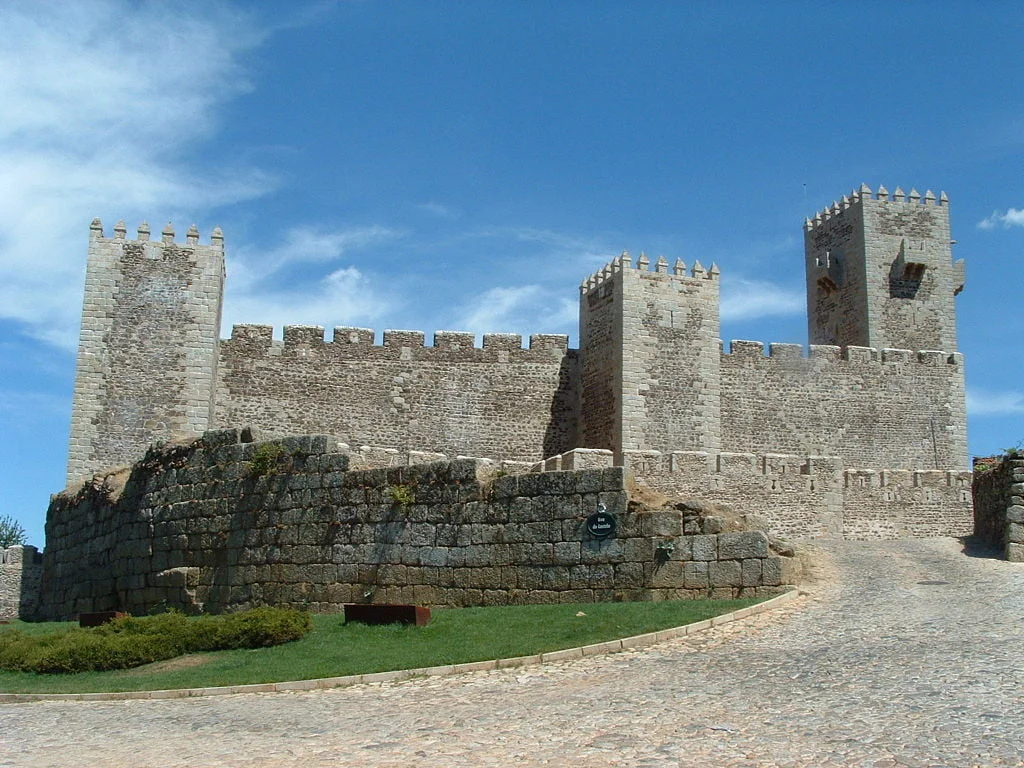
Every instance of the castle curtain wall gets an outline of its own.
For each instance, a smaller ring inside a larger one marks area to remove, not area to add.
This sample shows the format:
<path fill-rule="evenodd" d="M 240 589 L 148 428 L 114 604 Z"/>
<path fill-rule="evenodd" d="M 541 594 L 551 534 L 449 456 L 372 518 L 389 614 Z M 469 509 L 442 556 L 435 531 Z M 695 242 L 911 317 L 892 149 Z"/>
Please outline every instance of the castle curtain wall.
<path fill-rule="evenodd" d="M 275 434 L 322 433 L 334 435 L 353 446 L 368 445 L 444 453 L 448 455 L 475 455 L 534 461 L 575 447 L 577 437 L 579 376 L 578 353 L 568 349 L 566 336 L 534 335 L 527 350 L 517 334 L 485 334 L 482 349 L 474 346 L 474 334 L 437 332 L 433 347 L 424 346 L 424 333 L 409 331 L 384 331 L 383 345 L 375 345 L 371 329 L 335 328 L 333 340 L 326 343 L 322 327 L 286 326 L 283 341 L 273 341 L 271 326 L 235 326 L 231 338 L 221 342 L 216 420 L 222 426 L 251 425 Z"/>
<path fill-rule="evenodd" d="M 755 453 L 766 445 L 783 454 L 842 456 L 847 467 L 890 469 L 964 469 L 968 467 L 962 355 L 955 353 L 827 346 L 811 346 L 809 356 L 804 358 L 802 345 L 772 344 L 766 357 L 760 342 L 732 341 L 731 352 L 721 356 L 721 407 L 724 450 Z"/>

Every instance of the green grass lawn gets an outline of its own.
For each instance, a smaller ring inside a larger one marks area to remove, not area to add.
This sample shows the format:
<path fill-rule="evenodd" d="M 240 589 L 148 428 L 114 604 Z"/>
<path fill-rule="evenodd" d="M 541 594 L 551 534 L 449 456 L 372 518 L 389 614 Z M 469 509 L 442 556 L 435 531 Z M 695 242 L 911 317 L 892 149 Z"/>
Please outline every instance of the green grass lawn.
<path fill-rule="evenodd" d="M 525 656 L 646 633 L 699 621 L 761 602 L 757 599 L 518 606 L 434 610 L 429 626 L 419 628 L 399 625 L 371 626 L 354 623 L 346 624 L 342 615 L 313 615 L 314 629 L 303 639 L 275 647 L 194 654 L 127 670 L 58 675 L 0 671 L 0 692 L 53 693 L 80 693 L 220 686 L 320 678 Z M 8 626 L 32 633 L 52 632 L 75 624 L 15 622 Z"/>

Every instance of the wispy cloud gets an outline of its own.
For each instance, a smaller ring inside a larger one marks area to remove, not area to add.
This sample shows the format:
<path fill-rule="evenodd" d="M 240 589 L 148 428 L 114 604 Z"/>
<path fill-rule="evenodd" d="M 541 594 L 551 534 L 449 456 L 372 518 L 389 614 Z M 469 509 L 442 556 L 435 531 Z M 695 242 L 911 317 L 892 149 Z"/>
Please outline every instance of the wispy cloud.
<path fill-rule="evenodd" d="M 231 269 L 231 281 L 234 289 L 244 293 L 261 284 L 265 285 L 277 281 L 281 272 L 300 265 L 327 265 L 348 258 L 361 249 L 377 246 L 402 236 L 402 232 L 382 226 L 368 226 L 329 230 L 323 230 L 308 226 L 300 226 L 289 229 L 283 234 L 281 243 L 277 248 L 263 249 L 243 245 L 232 252 Z"/>
<path fill-rule="evenodd" d="M 1006 212 L 995 211 L 988 217 L 979 222 L 977 226 L 981 229 L 986 230 L 991 230 L 999 227 L 1006 228 L 1017 226 L 1024 227 L 1024 209 L 1009 208 Z"/>
<path fill-rule="evenodd" d="M 451 220 L 460 218 L 463 212 L 451 206 L 432 201 L 428 201 L 417 205 L 417 208 L 438 218 Z"/>
<path fill-rule="evenodd" d="M 393 307 L 394 301 L 385 289 L 378 287 L 365 275 L 353 266 L 337 269 L 309 285 L 298 286 L 288 289 L 234 291 L 230 282 L 226 294 L 222 334 L 229 335 L 232 324 L 252 323 L 275 326 L 275 336 L 280 337 L 283 325 L 320 325 L 328 327 L 339 325 L 361 324 L 383 316 Z"/>
<path fill-rule="evenodd" d="M 514 287 L 496 287 L 482 293 L 456 314 L 455 328 L 476 333 L 496 332 L 535 333 L 540 332 L 568 334 L 575 331 L 578 310 L 576 303 L 564 297 L 555 297 L 547 290 L 537 285 L 526 285 Z"/>
<path fill-rule="evenodd" d="M 802 291 L 763 281 L 735 278 L 722 280 L 721 316 L 722 320 L 747 320 L 773 316 L 788 316 L 802 314 L 806 309 L 806 299 Z"/>
<path fill-rule="evenodd" d="M 190 147 L 217 131 L 219 106 L 251 88 L 239 63 L 240 55 L 261 43 L 265 36 L 250 17 L 226 6 L 197 3 L 140 4 L 123 0 L 97 0 L 77 3 L 11 2 L 0 9 L 5 42 L 0 49 L 0 154 L 5 160 L 0 166 L 0 318 L 18 321 L 28 334 L 62 346 L 72 346 L 77 326 L 88 222 L 95 216 L 141 220 L 146 217 L 193 218 L 198 211 L 263 195 L 275 182 L 255 167 L 228 167 L 213 175 L 199 171 L 184 160 Z"/>
<path fill-rule="evenodd" d="M 243 246 L 234 254 L 226 287 L 223 331 L 227 334 L 234 323 L 254 323 L 274 325 L 278 330 L 285 324 L 344 325 L 356 322 L 368 322 L 385 314 L 393 305 L 392 289 L 377 284 L 372 278 L 350 264 L 342 266 L 340 262 L 350 262 L 360 249 L 371 248 L 400 237 L 401 233 L 385 227 L 373 226 L 325 231 L 303 226 L 287 230 L 279 247 L 265 251 Z M 297 277 L 291 273 L 294 268 L 313 264 L 313 275 Z M 323 266 L 336 264 L 335 269 L 323 274 Z"/>
<path fill-rule="evenodd" d="M 1005 392 L 994 392 L 970 388 L 967 393 L 967 409 L 970 416 L 1001 416 L 1019 414 L 1024 414 L 1024 393 L 1011 391 Z"/>

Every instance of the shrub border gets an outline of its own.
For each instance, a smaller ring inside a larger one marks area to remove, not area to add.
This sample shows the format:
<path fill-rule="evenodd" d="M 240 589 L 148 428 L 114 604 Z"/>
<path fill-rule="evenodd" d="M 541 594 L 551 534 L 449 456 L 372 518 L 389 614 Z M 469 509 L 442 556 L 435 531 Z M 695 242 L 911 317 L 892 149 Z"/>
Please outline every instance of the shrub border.
<path fill-rule="evenodd" d="M 0 703 L 19 703 L 39 701 L 116 701 L 146 699 L 165 699 L 257 693 L 291 692 L 344 687 L 361 684 L 395 682 L 421 677 L 439 677 L 471 672 L 521 667 L 618 652 L 627 649 L 644 647 L 672 639 L 686 636 L 770 610 L 795 600 L 799 594 L 795 588 L 761 603 L 694 623 L 664 630 L 578 647 L 528 656 L 410 669 L 336 677 L 268 683 L 214 687 L 93 693 L 40 694 L 26 693 L 0 693 Z"/>

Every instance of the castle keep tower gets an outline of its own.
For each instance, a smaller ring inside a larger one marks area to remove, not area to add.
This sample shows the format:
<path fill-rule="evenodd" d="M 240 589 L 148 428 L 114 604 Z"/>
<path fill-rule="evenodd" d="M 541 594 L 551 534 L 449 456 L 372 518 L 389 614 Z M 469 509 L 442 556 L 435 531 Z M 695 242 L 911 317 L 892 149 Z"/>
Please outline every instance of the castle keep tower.
<path fill-rule="evenodd" d="M 865 185 L 805 222 L 805 250 L 810 344 L 950 351 L 957 351 L 954 296 L 962 290 L 964 282 L 963 260 L 952 263 L 948 201 L 944 192 L 937 199 L 929 189 L 922 198 L 915 188 L 907 194 L 898 186 L 891 197 L 883 185 L 874 197 L 870 188 Z"/>
<path fill-rule="evenodd" d="M 622 450 L 693 450 L 716 451 L 720 448 L 719 333 L 719 270 L 714 264 L 707 270 L 697 261 L 690 271 L 680 259 L 670 268 L 665 258 L 660 256 L 651 272 L 648 256 L 641 254 L 634 269 L 630 255 L 625 253 L 580 285 L 581 385 L 581 446 L 609 450 L 620 456 Z"/>
<path fill-rule="evenodd" d="M 138 227 L 138 240 L 127 240 L 123 221 L 115 225 L 113 238 L 105 238 L 101 222 L 97 218 L 91 224 L 82 321 L 73 404 L 67 475 L 69 484 L 99 468 L 125 463 L 125 457 L 139 457 L 153 441 L 202 431 L 212 426 L 224 270 L 223 237 L 219 229 L 213 229 L 210 245 L 200 245 L 196 227 L 189 228 L 185 244 L 175 243 L 172 226 L 165 227 L 159 242 L 151 241 L 147 224 Z"/>

